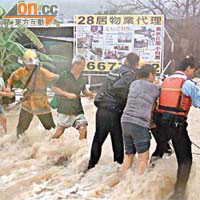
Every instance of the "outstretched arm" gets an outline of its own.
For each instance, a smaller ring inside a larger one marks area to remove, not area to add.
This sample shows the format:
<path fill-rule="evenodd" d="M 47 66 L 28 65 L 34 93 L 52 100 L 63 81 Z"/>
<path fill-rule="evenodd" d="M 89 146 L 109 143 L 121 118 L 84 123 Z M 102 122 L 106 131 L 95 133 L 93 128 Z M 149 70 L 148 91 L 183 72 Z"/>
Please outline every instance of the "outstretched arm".
<path fill-rule="evenodd" d="M 92 97 L 92 98 L 96 96 L 96 93 L 91 92 L 89 89 L 85 89 L 83 92 L 84 95 L 88 97 Z"/>
<path fill-rule="evenodd" d="M 58 74 L 53 73 L 42 67 L 40 68 L 42 73 L 43 73 L 44 76 L 47 81 L 54 81 L 58 80 L 59 76 Z"/>
<path fill-rule="evenodd" d="M 52 90 L 58 95 L 64 97 L 68 99 L 75 99 L 79 97 L 75 94 L 73 93 L 71 93 L 64 91 L 58 87 L 54 86 L 53 85 Z"/>
<path fill-rule="evenodd" d="M 15 95 L 14 92 L 6 92 L 0 91 L 0 96 L 2 96 L 13 97 Z"/>
<path fill-rule="evenodd" d="M 123 75 L 121 75 L 123 76 L 116 81 L 114 83 L 111 89 L 110 90 L 112 93 L 113 94 L 118 97 L 122 99 L 126 100 L 126 99 L 128 95 L 129 87 L 132 81 L 135 80 L 135 75 L 131 73 L 127 73 Z"/>

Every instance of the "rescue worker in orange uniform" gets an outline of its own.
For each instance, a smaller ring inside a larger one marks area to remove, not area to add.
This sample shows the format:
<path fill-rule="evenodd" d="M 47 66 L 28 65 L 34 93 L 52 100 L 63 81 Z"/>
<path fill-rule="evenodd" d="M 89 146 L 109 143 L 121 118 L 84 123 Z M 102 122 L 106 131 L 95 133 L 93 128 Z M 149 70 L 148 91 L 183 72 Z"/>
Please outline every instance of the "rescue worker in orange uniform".
<path fill-rule="evenodd" d="M 51 111 L 46 93 L 47 85 L 48 81 L 53 81 L 57 80 L 59 76 L 39 66 L 39 61 L 35 52 L 29 49 L 24 54 L 22 59 L 24 66 L 13 72 L 9 78 L 7 82 L 7 91 L 10 91 L 15 81 L 20 80 L 22 81 L 23 85 L 27 85 L 25 89 L 27 92 L 24 93 L 23 96 L 17 129 L 17 139 L 23 133 L 27 130 L 33 118 L 33 116 L 35 113 L 38 117 L 44 128 L 48 130 L 55 127 Z M 37 69 L 34 71 L 32 70 Z"/>
<path fill-rule="evenodd" d="M 173 193 L 170 197 L 170 200 L 184 200 L 184 195 L 187 183 L 191 169 L 192 161 L 191 143 L 190 139 L 188 135 L 187 126 L 187 116 L 191 106 L 200 107 L 200 90 L 197 86 L 195 82 L 191 78 L 193 77 L 195 70 L 195 62 L 193 56 L 188 56 L 181 62 L 179 70 L 173 75 L 165 79 L 161 87 L 161 92 L 160 96 L 159 105 L 157 112 L 155 121 L 157 125 L 156 131 L 152 133 L 157 136 L 155 137 L 157 146 L 155 151 L 152 156 L 152 158 L 157 157 L 161 158 L 166 151 L 168 147 L 168 141 L 171 140 L 174 148 L 178 164 L 177 177 L 175 188 Z"/>

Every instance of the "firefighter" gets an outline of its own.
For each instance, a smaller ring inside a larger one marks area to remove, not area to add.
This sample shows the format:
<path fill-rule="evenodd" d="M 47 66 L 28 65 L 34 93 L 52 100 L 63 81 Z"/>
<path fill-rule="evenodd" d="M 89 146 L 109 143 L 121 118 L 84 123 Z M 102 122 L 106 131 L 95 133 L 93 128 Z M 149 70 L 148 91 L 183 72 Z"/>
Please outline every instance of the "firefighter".
<path fill-rule="evenodd" d="M 35 51 L 29 49 L 24 53 L 22 61 L 24 65 L 12 73 L 7 82 L 7 91 L 11 91 L 11 88 L 16 80 L 21 80 L 24 86 L 24 90 L 23 97 L 21 101 L 21 107 L 17 129 L 17 138 L 27 130 L 33 118 L 33 114 L 37 115 L 44 128 L 48 130 L 55 127 L 51 111 L 47 97 L 46 92 L 47 86 L 47 82 L 57 80 L 58 77 L 59 76 L 41 67 Z"/>

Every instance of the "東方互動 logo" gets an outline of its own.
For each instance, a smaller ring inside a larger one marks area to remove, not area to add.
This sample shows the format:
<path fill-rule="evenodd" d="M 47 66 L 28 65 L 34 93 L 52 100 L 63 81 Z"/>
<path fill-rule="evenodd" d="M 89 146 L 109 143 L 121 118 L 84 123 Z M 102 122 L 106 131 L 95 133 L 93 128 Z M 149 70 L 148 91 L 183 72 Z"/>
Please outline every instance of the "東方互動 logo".
<path fill-rule="evenodd" d="M 30 25 L 34 26 L 46 26 L 46 27 L 55 19 L 58 14 L 58 6 L 54 4 L 52 5 L 42 5 L 40 6 L 36 3 L 28 2 L 30 3 L 20 2 L 22 3 L 17 3 L 12 9 L 3 16 L 3 19 L 15 19 L 15 25 L 22 26 L 26 26 Z M 20 23 L 21 21 L 21 25 Z"/>

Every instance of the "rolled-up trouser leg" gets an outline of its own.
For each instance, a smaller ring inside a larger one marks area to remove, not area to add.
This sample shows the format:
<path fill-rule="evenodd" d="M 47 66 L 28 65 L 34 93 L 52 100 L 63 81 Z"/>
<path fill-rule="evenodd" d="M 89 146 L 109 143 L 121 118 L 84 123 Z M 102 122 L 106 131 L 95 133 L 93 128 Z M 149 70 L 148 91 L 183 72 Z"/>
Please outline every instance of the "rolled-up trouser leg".
<path fill-rule="evenodd" d="M 21 109 L 20 112 L 19 118 L 17 126 L 17 138 L 19 138 L 19 135 L 23 134 L 28 128 L 33 118 L 33 114 L 32 114 L 28 112 L 23 109 Z"/>

